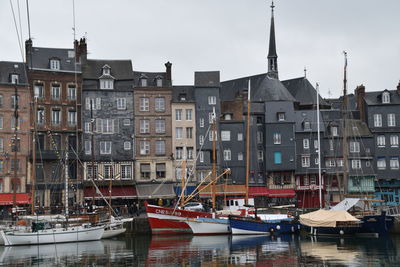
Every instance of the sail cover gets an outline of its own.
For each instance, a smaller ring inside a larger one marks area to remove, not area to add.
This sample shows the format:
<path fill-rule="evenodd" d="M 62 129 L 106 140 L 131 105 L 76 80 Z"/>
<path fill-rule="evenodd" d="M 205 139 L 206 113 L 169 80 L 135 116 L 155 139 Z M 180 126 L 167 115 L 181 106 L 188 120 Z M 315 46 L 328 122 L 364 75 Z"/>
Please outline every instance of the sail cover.
<path fill-rule="evenodd" d="M 320 210 L 309 213 L 300 215 L 300 223 L 307 226 L 314 227 L 336 227 L 338 222 L 359 222 L 359 220 L 350 214 L 346 211 L 336 210 L 338 211 L 332 210 L 324 210 Z"/>
<path fill-rule="evenodd" d="M 340 210 L 347 211 L 359 202 L 360 199 L 358 198 L 345 198 L 345 199 L 338 203 L 338 204 L 331 208 L 331 210 Z"/>

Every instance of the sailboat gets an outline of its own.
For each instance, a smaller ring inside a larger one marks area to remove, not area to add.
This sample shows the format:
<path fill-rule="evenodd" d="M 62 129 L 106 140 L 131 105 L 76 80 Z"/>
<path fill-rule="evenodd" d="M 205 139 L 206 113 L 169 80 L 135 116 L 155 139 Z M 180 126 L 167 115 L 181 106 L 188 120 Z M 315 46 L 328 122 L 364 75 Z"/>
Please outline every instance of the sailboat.
<path fill-rule="evenodd" d="M 35 223 L 37 222 L 32 221 L 31 228 L 26 228 L 21 230 L 9 231 L 0 231 L 0 234 L 4 241 L 5 246 L 26 245 L 36 245 L 56 243 L 76 242 L 97 240 L 101 239 L 104 232 L 104 226 L 94 226 L 87 224 L 68 226 L 68 221 L 65 227 L 61 227 L 61 225 L 52 225 L 47 222 Z M 68 218 L 69 213 L 68 204 L 68 169 L 67 165 L 68 161 L 68 152 L 66 152 L 65 157 L 65 167 L 64 165 L 65 173 L 65 217 Z"/>

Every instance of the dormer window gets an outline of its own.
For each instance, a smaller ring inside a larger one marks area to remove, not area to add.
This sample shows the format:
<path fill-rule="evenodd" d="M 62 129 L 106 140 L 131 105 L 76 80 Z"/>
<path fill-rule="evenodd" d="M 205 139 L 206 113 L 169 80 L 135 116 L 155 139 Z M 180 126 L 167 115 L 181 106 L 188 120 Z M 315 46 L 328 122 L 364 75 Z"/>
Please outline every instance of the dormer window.
<path fill-rule="evenodd" d="M 102 75 L 110 75 L 110 71 L 111 69 L 108 65 L 104 65 L 102 68 Z"/>
<path fill-rule="evenodd" d="M 147 78 L 146 77 L 143 77 L 140 79 L 141 87 L 147 87 Z"/>
<path fill-rule="evenodd" d="M 228 113 L 224 115 L 224 119 L 227 120 L 232 120 L 232 114 Z"/>
<path fill-rule="evenodd" d="M 334 136 L 338 136 L 338 127 L 336 126 L 331 126 L 330 131 L 331 129 L 331 135 Z"/>
<path fill-rule="evenodd" d="M 158 87 L 162 87 L 162 78 L 161 77 L 157 77 L 156 80 L 156 86 Z"/>
<path fill-rule="evenodd" d="M 382 95 L 382 103 L 390 103 L 390 93 L 388 92 L 384 92 Z"/>
<path fill-rule="evenodd" d="M 17 74 L 11 74 L 10 76 L 10 80 L 12 84 L 18 84 L 19 82 L 19 75 Z"/>
<path fill-rule="evenodd" d="M 51 59 L 50 62 L 50 69 L 53 70 L 60 70 L 60 60 L 56 59 Z"/>
<path fill-rule="evenodd" d="M 113 84 L 114 80 L 112 79 L 100 79 L 100 89 L 114 89 L 113 86 Z"/>
<path fill-rule="evenodd" d="M 179 100 L 182 101 L 186 101 L 186 94 L 179 94 Z"/>
<path fill-rule="evenodd" d="M 304 121 L 303 123 L 303 127 L 304 131 L 310 131 L 311 129 L 311 125 L 309 121 Z"/>
<path fill-rule="evenodd" d="M 278 121 L 285 121 L 286 120 L 285 115 L 285 113 L 283 112 L 279 112 L 278 111 L 277 116 Z"/>

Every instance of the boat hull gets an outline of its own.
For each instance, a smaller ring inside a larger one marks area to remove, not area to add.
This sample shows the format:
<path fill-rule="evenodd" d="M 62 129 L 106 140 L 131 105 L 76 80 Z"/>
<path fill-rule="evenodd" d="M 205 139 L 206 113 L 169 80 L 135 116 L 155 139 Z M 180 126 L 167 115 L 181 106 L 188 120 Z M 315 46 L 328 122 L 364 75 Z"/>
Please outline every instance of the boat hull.
<path fill-rule="evenodd" d="M 238 234 L 259 235 L 280 234 L 284 234 L 295 233 L 299 232 L 300 226 L 298 223 L 287 222 L 283 221 L 270 223 L 265 221 L 257 220 L 253 218 L 245 217 L 237 217 L 231 216 L 229 219 L 230 229 L 231 227 L 232 234 Z"/>
<path fill-rule="evenodd" d="M 1 231 L 1 235 L 4 241 L 4 246 L 25 245 L 35 245 L 46 244 L 59 243 L 76 242 L 87 241 L 100 240 L 104 232 L 104 227 L 101 226 L 97 227 L 88 227 L 78 226 L 76 227 L 71 227 L 67 229 L 63 228 L 40 230 L 36 232 L 7 232 Z"/>
<path fill-rule="evenodd" d="M 116 229 L 111 229 L 105 230 L 101 238 L 103 239 L 112 238 L 119 235 L 124 233 L 126 232 L 126 228 L 120 228 Z"/>
<path fill-rule="evenodd" d="M 218 235 L 230 234 L 231 232 L 228 219 L 223 219 L 203 218 L 195 218 L 191 219 L 187 219 L 186 223 L 188 224 L 192 231 L 194 235 L 213 235 L 220 234 Z"/>

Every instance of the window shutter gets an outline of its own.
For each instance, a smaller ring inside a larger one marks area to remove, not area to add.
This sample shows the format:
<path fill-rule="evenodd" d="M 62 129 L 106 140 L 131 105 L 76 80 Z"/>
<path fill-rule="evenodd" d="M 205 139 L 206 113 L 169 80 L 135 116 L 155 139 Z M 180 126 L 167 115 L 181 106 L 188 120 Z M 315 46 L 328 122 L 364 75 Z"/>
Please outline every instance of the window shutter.
<path fill-rule="evenodd" d="M 86 110 L 90 110 L 90 98 L 88 97 L 86 97 Z"/>
<path fill-rule="evenodd" d="M 113 122 L 113 128 L 114 126 L 113 131 L 115 133 L 119 133 L 119 123 L 118 119 L 114 119 Z"/>
<path fill-rule="evenodd" d="M 96 98 L 96 110 L 101 110 L 101 98 Z"/>
<path fill-rule="evenodd" d="M 98 133 L 102 133 L 102 119 L 96 119 L 96 127 L 95 131 Z"/>

